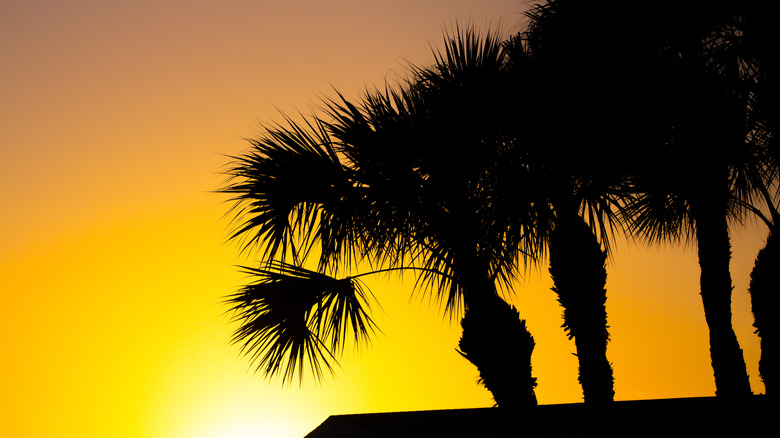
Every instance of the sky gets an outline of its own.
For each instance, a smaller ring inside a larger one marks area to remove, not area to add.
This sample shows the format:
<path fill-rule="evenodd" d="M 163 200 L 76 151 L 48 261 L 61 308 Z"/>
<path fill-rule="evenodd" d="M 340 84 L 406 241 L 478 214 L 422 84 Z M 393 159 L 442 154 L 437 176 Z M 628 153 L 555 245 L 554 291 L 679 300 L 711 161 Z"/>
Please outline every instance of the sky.
<path fill-rule="evenodd" d="M 441 44 L 443 30 L 458 23 L 500 27 L 506 37 L 521 29 L 524 0 L 265 1 L 233 0 L 0 0 L 0 355 L 0 437 L 146 437 L 191 438 L 302 437 L 332 414 L 492 406 L 490 394 L 476 383 L 478 371 L 455 351 L 460 330 L 429 297 L 413 294 L 413 278 L 377 277 L 366 280 L 381 305 L 372 315 L 382 331 L 369 348 L 347 351 L 335 376 L 288 385 L 253 374 L 251 364 L 228 342 L 233 328 L 221 300 L 247 281 L 235 266 L 252 264 L 228 238 L 228 203 L 214 191 L 223 185 L 227 156 L 247 150 L 249 139 L 285 113 L 307 112 L 336 88 L 350 98 L 403 72 L 408 62 L 424 65 L 432 60 L 431 47 Z M 614 367 L 616 400 L 714 395 L 707 331 L 698 291 L 698 269 L 695 244 L 650 247 L 621 241 L 609 265 L 607 309 L 612 339 L 607 354 Z M 538 343 L 532 360 L 541 404 L 581 402 L 574 345 L 561 330 L 561 315 L 545 266 L 539 266 L 519 280 L 511 297 Z M 765 392 L 758 376 L 759 341 L 753 331 L 747 287 L 754 257 L 767 237 L 764 226 L 751 222 L 733 229 L 734 326 L 745 354 L 754 393 Z"/>

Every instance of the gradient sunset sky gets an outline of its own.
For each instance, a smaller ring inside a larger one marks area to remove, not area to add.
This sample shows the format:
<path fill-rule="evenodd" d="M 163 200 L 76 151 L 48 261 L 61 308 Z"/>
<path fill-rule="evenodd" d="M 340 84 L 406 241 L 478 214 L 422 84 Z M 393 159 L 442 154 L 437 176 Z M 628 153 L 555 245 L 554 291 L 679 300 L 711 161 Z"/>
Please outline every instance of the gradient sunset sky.
<path fill-rule="evenodd" d="M 0 437 L 143 437 L 192 438 L 301 437 L 332 414 L 492 406 L 489 392 L 476 384 L 477 370 L 456 352 L 460 323 L 447 320 L 436 303 L 412 293 L 413 278 L 379 277 L 367 280 L 383 308 L 372 313 L 382 332 L 371 347 L 345 356 L 336 376 L 318 384 L 309 377 L 288 387 L 252 374 L 249 364 L 229 342 L 232 327 L 220 301 L 246 280 L 234 265 L 253 263 L 228 242 L 225 198 L 212 193 L 224 183 L 225 155 L 240 154 L 264 123 L 280 121 L 279 112 L 307 111 L 336 87 L 350 98 L 403 72 L 407 63 L 428 64 L 445 27 L 471 22 L 480 29 L 500 26 L 505 37 L 519 31 L 528 2 L 521 0 L 266 1 L 234 0 L 0 0 L 0 367 Z M 709 361 L 708 336 L 699 295 L 695 244 L 647 248 L 620 242 L 609 268 L 607 311 L 612 339 L 607 354 L 614 367 L 617 400 L 714 395 L 714 382 Z M 513 298 L 537 342 L 533 363 L 541 404 L 581 402 L 573 343 L 566 338 L 546 266 L 540 266 L 518 283 Z M 759 349 L 747 293 L 750 268 L 767 234 L 763 226 L 751 222 L 733 230 L 734 325 L 745 354 L 754 393 L 765 391 L 757 372 Z"/>

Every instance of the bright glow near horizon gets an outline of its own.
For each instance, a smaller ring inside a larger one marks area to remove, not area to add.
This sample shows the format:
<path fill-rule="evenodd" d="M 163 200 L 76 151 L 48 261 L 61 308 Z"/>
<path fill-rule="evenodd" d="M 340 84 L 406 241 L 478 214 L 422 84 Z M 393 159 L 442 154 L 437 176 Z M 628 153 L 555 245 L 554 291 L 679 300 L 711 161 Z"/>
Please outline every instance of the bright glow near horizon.
<path fill-rule="evenodd" d="M 514 0 L 491 1 L 299 2 L 289 4 L 233 0 L 165 1 L 34 0 L 0 3 L 0 51 L 4 57 L 0 78 L 0 187 L 3 201 L 0 214 L 0 352 L 0 436 L 40 438 L 53 436 L 210 438 L 215 437 L 301 437 L 333 414 L 491 406 L 490 395 L 475 383 L 478 371 L 456 353 L 460 322 L 444 320 L 435 304 L 410 295 L 413 281 L 385 275 L 367 280 L 383 308 L 373 314 L 383 332 L 368 349 L 347 352 L 336 375 L 316 385 L 309 376 L 287 388 L 252 374 L 247 362 L 229 342 L 231 327 L 219 301 L 245 281 L 234 265 L 252 263 L 225 241 L 227 204 L 212 192 L 224 182 L 219 174 L 230 155 L 240 154 L 261 123 L 279 119 L 276 107 L 293 114 L 336 86 L 350 96 L 368 84 L 381 84 L 390 71 L 401 71 L 406 60 L 422 64 L 430 60 L 429 44 L 439 44 L 443 26 L 470 19 L 477 25 L 501 22 L 508 34 L 516 30 L 525 2 Z M 608 313 L 612 336 L 607 355 L 614 365 L 617 399 L 713 395 L 714 385 L 708 356 L 707 333 L 698 292 L 698 268 L 694 250 L 677 247 L 645 249 L 622 244 L 609 268 Z M 533 363 L 540 403 L 581 402 L 573 345 L 560 328 L 560 313 L 544 266 L 519 283 L 513 298 L 537 342 Z M 734 235 L 734 325 L 745 353 L 754 393 L 764 392 L 757 372 L 758 348 L 746 291 L 751 264 L 767 233 L 761 226 L 752 225 Z"/>

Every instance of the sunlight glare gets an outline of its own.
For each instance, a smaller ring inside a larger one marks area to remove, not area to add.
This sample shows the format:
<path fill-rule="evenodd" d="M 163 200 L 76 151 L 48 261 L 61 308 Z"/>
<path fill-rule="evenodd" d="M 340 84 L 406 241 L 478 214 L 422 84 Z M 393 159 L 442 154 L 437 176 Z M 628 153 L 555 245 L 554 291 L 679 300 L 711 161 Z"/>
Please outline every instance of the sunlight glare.
<path fill-rule="evenodd" d="M 271 424 L 266 423 L 262 424 L 260 420 L 245 419 L 238 421 L 225 421 L 205 429 L 202 434 L 198 434 L 196 438 L 254 438 L 277 437 L 284 437 L 291 436 L 290 431 L 286 429 L 285 425 L 281 423 Z"/>

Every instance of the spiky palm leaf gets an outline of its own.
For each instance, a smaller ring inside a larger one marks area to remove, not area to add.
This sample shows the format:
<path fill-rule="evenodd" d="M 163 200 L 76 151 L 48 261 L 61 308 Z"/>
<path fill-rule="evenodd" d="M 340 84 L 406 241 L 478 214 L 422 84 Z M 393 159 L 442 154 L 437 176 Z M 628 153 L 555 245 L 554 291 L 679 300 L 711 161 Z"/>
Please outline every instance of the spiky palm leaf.
<path fill-rule="evenodd" d="M 338 100 L 327 101 L 326 113 L 334 119 L 326 124 L 332 135 L 339 140 L 337 147 L 358 181 L 368 207 L 365 213 L 370 213 L 362 243 L 365 253 L 370 254 L 377 265 L 401 266 L 407 264 L 411 252 L 415 251 L 415 240 L 412 234 L 415 211 L 421 203 L 420 190 L 425 178 L 409 148 L 415 145 L 406 140 L 412 131 L 410 111 L 415 111 L 414 94 L 402 89 L 393 89 L 388 87 L 382 92 L 377 91 L 364 94 L 360 106 L 354 104 L 338 93 Z"/>
<path fill-rule="evenodd" d="M 232 340 L 255 365 L 257 371 L 268 377 L 280 375 L 283 381 L 290 380 L 296 373 L 301 378 L 307 362 L 316 378 L 322 378 L 324 371 L 332 371 L 337 355 L 341 353 L 346 339 L 352 337 L 356 343 L 368 342 L 376 327 L 368 314 L 370 293 L 357 279 L 350 278 L 338 279 L 283 262 L 269 262 L 264 268 L 244 268 L 255 280 L 226 299 L 231 308 L 234 322 L 239 323 Z"/>
<path fill-rule="evenodd" d="M 315 244 L 319 243 L 321 268 L 338 264 L 340 257 L 346 255 L 349 261 L 360 257 L 353 252 L 359 248 L 365 224 L 371 224 L 370 217 L 361 211 L 366 208 L 359 188 L 354 184 L 352 170 L 341 163 L 330 136 L 320 121 L 306 119 L 302 124 L 285 117 L 286 125 L 277 125 L 269 129 L 262 138 L 250 140 L 253 149 L 243 155 L 233 158 L 232 166 L 226 173 L 229 178 L 228 184 L 220 192 L 232 195 L 234 229 L 230 238 L 243 240 L 243 249 L 263 248 L 263 259 L 292 257 L 299 262 L 304 259 Z"/>

